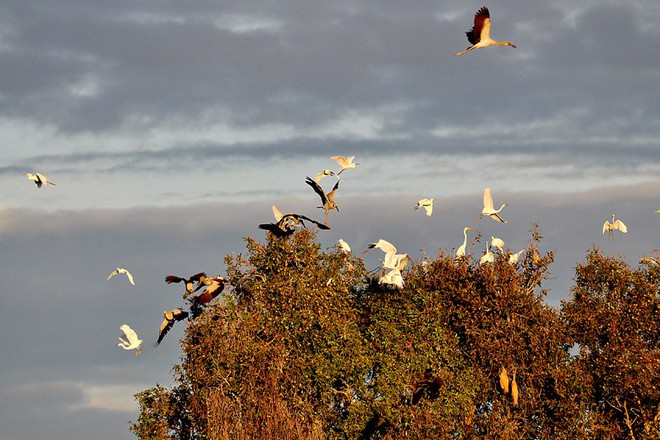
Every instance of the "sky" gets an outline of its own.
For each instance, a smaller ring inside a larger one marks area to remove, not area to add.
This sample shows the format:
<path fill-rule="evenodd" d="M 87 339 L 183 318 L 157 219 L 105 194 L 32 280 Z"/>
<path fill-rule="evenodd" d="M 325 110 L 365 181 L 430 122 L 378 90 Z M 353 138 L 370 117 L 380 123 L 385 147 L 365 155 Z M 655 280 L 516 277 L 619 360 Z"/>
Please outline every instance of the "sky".
<path fill-rule="evenodd" d="M 224 255 L 245 253 L 244 236 L 265 239 L 257 224 L 272 221 L 271 206 L 323 220 L 318 198 L 303 181 L 326 168 L 339 170 L 331 155 L 356 156 L 357 168 L 345 171 L 336 198 L 341 211 L 329 213 L 330 230 L 318 233 L 319 242 L 330 250 L 341 237 L 359 252 L 382 237 L 417 259 L 451 251 L 462 243 L 464 226 L 475 226 L 482 238 L 469 252 L 478 258 L 485 238 L 500 237 L 513 252 L 527 247 L 532 223 L 538 223 L 543 237 L 541 248 L 555 252 L 546 301 L 555 308 L 568 297 L 575 267 L 594 245 L 637 266 L 639 258 L 659 251 L 660 236 L 660 150 L 660 5 L 656 0 L 527 2 L 520 0 L 489 1 L 493 39 L 512 41 L 518 48 L 494 47 L 454 56 L 469 45 L 465 35 L 483 2 L 359 0 L 317 1 L 84 1 L 32 2 L 5 0 L 0 5 L 0 266 L 4 316 L 0 323 L 0 439 L 130 439 L 129 422 L 138 418 L 133 394 L 156 384 L 172 385 L 171 366 L 178 362 L 183 326 L 176 326 L 157 350 L 152 348 L 164 310 L 182 305 L 180 285 L 165 285 L 164 275 L 224 274 Z M 146 342 L 140 358 L 115 346 L 123 323 L 131 325 Z M 496 207 L 505 202 L 505 225 L 486 219 L 477 222 L 485 186 L 491 187 Z M 610 241 L 600 230 L 613 213 L 627 224 L 629 232 Z M 40 172 L 57 184 L 39 189 L 20 174 Z M 436 199 L 432 218 L 412 209 L 423 196 Z M 105 279 L 119 265 L 132 271 L 135 287 L 122 276 Z M 366 254 L 367 267 L 376 268 L 378 254 Z M 333 177 L 320 181 L 329 190 Z"/>

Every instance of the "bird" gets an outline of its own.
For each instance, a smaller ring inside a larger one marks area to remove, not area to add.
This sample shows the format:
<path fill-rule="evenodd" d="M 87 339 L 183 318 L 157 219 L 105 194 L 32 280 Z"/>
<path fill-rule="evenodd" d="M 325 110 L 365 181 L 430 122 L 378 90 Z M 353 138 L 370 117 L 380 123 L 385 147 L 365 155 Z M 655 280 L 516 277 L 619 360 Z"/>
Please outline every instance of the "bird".
<path fill-rule="evenodd" d="M 322 208 L 325 212 L 325 222 L 327 225 L 328 212 L 334 209 L 339 212 L 339 207 L 334 200 L 335 194 L 339 186 L 339 179 L 336 183 L 331 191 L 327 193 L 321 188 L 319 184 L 309 177 L 306 177 L 305 182 L 312 187 L 313 190 L 318 194 L 321 199 L 322 205 L 318 208 Z"/>
<path fill-rule="evenodd" d="M 339 179 L 337 175 L 334 171 L 327 169 L 325 169 L 317 174 L 314 179 L 317 183 L 323 178 L 326 176 L 334 176 L 338 178 Z"/>
<path fill-rule="evenodd" d="M 333 156 L 329 158 L 333 160 L 334 160 L 339 164 L 341 168 L 337 175 L 341 174 L 344 170 L 348 169 L 352 169 L 359 165 L 358 163 L 353 162 L 355 157 L 356 156 L 343 157 L 345 156 Z"/>
<path fill-rule="evenodd" d="M 606 220 L 603 225 L 602 233 L 608 232 L 608 239 L 613 237 L 613 231 L 618 230 L 623 233 L 627 233 L 627 227 L 620 219 L 614 220 L 616 215 L 612 214 L 612 223 Z"/>
<path fill-rule="evenodd" d="M 501 252 L 503 251 L 503 248 L 505 244 L 503 240 L 502 239 L 491 236 L 491 246 L 495 247 L 496 248 Z"/>
<path fill-rule="evenodd" d="M 427 199 L 429 198 L 424 198 L 417 201 L 417 205 L 414 208 L 414 210 L 418 210 L 421 206 L 425 209 L 426 213 L 426 215 L 430 217 L 432 215 L 434 198 Z"/>
<path fill-rule="evenodd" d="M 511 385 L 511 395 L 513 400 L 513 404 L 514 406 L 518 406 L 518 402 L 519 394 L 518 386 L 516 380 L 516 373 L 514 370 Z"/>
<path fill-rule="evenodd" d="M 403 270 L 409 261 L 409 257 L 407 253 L 402 254 L 398 254 L 396 247 L 389 242 L 383 239 L 379 239 L 379 241 L 374 243 L 369 244 L 368 248 L 363 253 L 363 254 L 374 248 L 382 250 L 385 254 L 385 259 L 382 260 L 384 269 L 392 269 Z"/>
<path fill-rule="evenodd" d="M 640 263 L 649 265 L 650 266 L 658 266 L 660 265 L 660 261 L 657 259 L 653 257 L 641 257 L 640 259 Z"/>
<path fill-rule="evenodd" d="M 389 284 L 394 285 L 399 288 L 404 288 L 404 283 L 403 278 L 400 270 L 396 268 L 390 269 L 383 267 L 379 278 L 379 284 Z"/>
<path fill-rule="evenodd" d="M 345 253 L 351 253 L 351 248 L 349 244 L 347 242 L 340 238 L 338 241 L 338 245 L 340 249 L 341 250 Z"/>
<path fill-rule="evenodd" d="M 474 229 L 470 227 L 465 227 L 464 230 L 464 240 L 462 244 L 457 250 L 455 255 L 455 259 L 464 258 L 466 255 L 467 235 L 467 231 L 472 230 Z"/>
<path fill-rule="evenodd" d="M 292 234 L 295 230 L 294 226 L 301 226 L 306 227 L 304 222 L 307 221 L 315 225 L 320 229 L 327 230 L 331 228 L 325 224 L 321 223 L 303 215 L 293 213 L 283 214 L 273 205 L 273 211 L 277 221 L 274 223 L 266 223 L 258 225 L 259 229 L 267 230 L 277 237 L 286 237 Z"/>
<path fill-rule="evenodd" d="M 42 185 L 49 184 L 54 186 L 56 185 L 54 182 L 50 181 L 43 175 L 39 173 L 31 174 L 33 173 L 23 173 L 23 175 L 27 176 L 28 179 L 34 181 L 37 187 L 41 189 Z"/>
<path fill-rule="evenodd" d="M 125 349 L 126 350 L 136 350 L 136 356 L 141 354 L 142 350 L 141 344 L 144 341 L 139 339 L 136 333 L 130 326 L 126 324 L 121 324 L 120 328 L 123 332 L 127 340 L 123 339 L 121 336 L 117 339 L 121 342 L 116 345 Z"/>
<path fill-rule="evenodd" d="M 170 330 L 173 326 L 175 322 L 181 321 L 189 316 L 188 312 L 180 308 L 177 308 L 172 310 L 163 312 L 163 320 L 160 326 L 158 340 L 157 338 L 156 346 L 160 344 L 165 336 Z"/>
<path fill-rule="evenodd" d="M 490 34 L 491 22 L 488 8 L 484 6 L 475 13 L 473 28 L 466 32 L 467 39 L 472 45 L 465 50 L 457 53 L 456 56 L 460 56 L 470 51 L 490 46 L 509 46 L 514 48 L 518 47 L 507 41 L 496 41 L 490 38 Z"/>
<path fill-rule="evenodd" d="M 211 277 L 201 276 L 196 287 L 195 292 L 206 286 L 206 288 L 199 294 L 187 299 L 192 303 L 191 308 L 193 312 L 193 317 L 195 317 L 200 306 L 207 304 L 216 297 L 223 291 L 225 284 L 225 279 L 220 276 Z"/>
<path fill-rule="evenodd" d="M 504 394 L 508 394 L 509 392 L 509 377 L 508 377 L 506 368 L 502 365 L 499 377 L 499 382 L 501 387 Z"/>
<path fill-rule="evenodd" d="M 660 209 L 658 210 L 656 210 L 655 213 L 660 213 Z"/>
<path fill-rule="evenodd" d="M 186 291 L 184 295 L 186 296 L 193 293 L 195 287 L 195 283 L 198 283 L 201 277 L 206 276 L 206 272 L 201 272 L 190 276 L 187 278 L 183 277 L 168 275 L 165 278 L 166 283 L 168 284 L 184 282 Z"/>
<path fill-rule="evenodd" d="M 134 279 L 131 273 L 127 270 L 123 268 L 122 268 L 117 267 L 112 273 L 111 272 L 107 278 L 107 280 L 109 280 L 113 277 L 118 274 L 125 274 L 128 278 L 129 282 L 133 285 L 135 285 Z"/>
<path fill-rule="evenodd" d="M 484 206 L 481 214 L 478 219 L 480 219 L 485 216 L 488 216 L 499 222 L 504 223 L 508 223 L 500 217 L 499 212 L 501 212 L 503 208 L 507 206 L 506 204 L 502 204 L 498 210 L 495 210 L 494 207 L 490 188 L 486 187 L 484 190 L 483 202 Z"/>
<path fill-rule="evenodd" d="M 525 251 L 524 249 L 514 254 L 511 254 L 509 257 L 508 263 L 512 265 L 513 265 L 517 264 L 520 256 Z"/>
<path fill-rule="evenodd" d="M 486 252 L 480 259 L 480 264 L 493 263 L 494 261 L 494 254 L 489 248 L 488 242 L 485 243 L 485 248 Z"/>

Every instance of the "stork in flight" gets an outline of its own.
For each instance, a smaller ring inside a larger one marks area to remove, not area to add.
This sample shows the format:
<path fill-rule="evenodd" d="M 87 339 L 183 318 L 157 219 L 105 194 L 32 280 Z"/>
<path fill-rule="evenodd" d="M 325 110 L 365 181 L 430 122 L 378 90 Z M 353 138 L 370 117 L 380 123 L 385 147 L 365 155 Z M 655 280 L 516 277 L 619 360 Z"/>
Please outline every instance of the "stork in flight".
<path fill-rule="evenodd" d="M 135 285 L 134 279 L 131 273 L 127 270 L 123 268 L 122 268 L 117 267 L 113 272 L 111 272 L 107 278 L 107 280 L 109 280 L 113 277 L 118 274 L 125 274 L 132 285 Z"/>
<path fill-rule="evenodd" d="M 23 173 L 23 175 L 27 176 L 28 179 L 34 181 L 37 187 L 41 189 L 42 185 L 49 184 L 55 186 L 54 182 L 50 181 L 43 175 L 39 173 L 31 174 L 33 173 Z"/>
<path fill-rule="evenodd" d="M 225 279 L 220 276 L 211 277 L 201 276 L 195 291 L 200 289 L 205 286 L 207 287 L 201 293 L 190 298 L 188 298 L 191 304 L 191 310 L 193 318 L 198 317 L 202 310 L 202 307 L 218 296 L 223 290 L 225 286 Z"/>
<path fill-rule="evenodd" d="M 160 326 L 158 340 L 157 338 L 156 346 L 160 344 L 165 336 L 170 330 L 173 327 L 174 323 L 182 320 L 188 317 L 189 313 L 185 311 L 180 308 L 177 308 L 172 310 L 163 312 L 163 320 Z"/>
<path fill-rule="evenodd" d="M 335 210 L 339 212 L 339 208 L 337 204 L 334 200 L 335 193 L 339 187 L 339 179 L 336 183 L 331 191 L 327 193 L 324 191 L 318 183 L 309 177 L 306 177 L 305 182 L 318 194 L 321 199 L 322 205 L 318 208 L 322 208 L 325 212 L 325 222 L 327 225 L 328 214 L 331 210 Z"/>
<path fill-rule="evenodd" d="M 184 294 L 184 299 L 194 291 L 195 287 L 195 283 L 199 282 L 199 281 L 202 276 L 206 276 L 206 272 L 201 272 L 190 276 L 187 278 L 169 275 L 164 278 L 167 284 L 177 283 L 184 282 L 186 291 Z"/>
<path fill-rule="evenodd" d="M 613 230 L 619 230 L 623 233 L 627 233 L 627 227 L 620 219 L 614 220 L 616 215 L 612 214 L 612 222 L 605 221 L 603 225 L 602 232 L 604 235 L 607 230 L 608 234 L 608 239 L 613 238 Z"/>
<path fill-rule="evenodd" d="M 290 235 L 295 231 L 294 226 L 301 226 L 306 227 L 304 221 L 308 221 L 321 229 L 330 229 L 330 227 L 303 215 L 291 213 L 284 214 L 274 205 L 272 205 L 272 209 L 276 222 L 274 223 L 265 223 L 258 226 L 261 229 L 267 230 L 277 237 L 286 237 Z"/>
<path fill-rule="evenodd" d="M 490 188 L 486 187 L 484 190 L 483 201 L 484 206 L 481 214 L 479 217 L 479 219 L 485 216 L 488 216 L 499 222 L 504 223 L 508 223 L 504 220 L 503 220 L 499 214 L 503 208 L 507 206 L 506 204 L 502 204 L 499 209 L 495 210 L 494 208 L 493 201 Z"/>
<path fill-rule="evenodd" d="M 465 34 L 472 45 L 462 52 L 457 52 L 455 56 L 460 56 L 470 51 L 490 46 L 509 46 L 515 48 L 517 47 L 515 45 L 507 41 L 496 41 L 490 38 L 490 34 L 491 22 L 488 8 L 483 7 L 477 11 L 474 18 L 474 25 L 472 29 Z"/>

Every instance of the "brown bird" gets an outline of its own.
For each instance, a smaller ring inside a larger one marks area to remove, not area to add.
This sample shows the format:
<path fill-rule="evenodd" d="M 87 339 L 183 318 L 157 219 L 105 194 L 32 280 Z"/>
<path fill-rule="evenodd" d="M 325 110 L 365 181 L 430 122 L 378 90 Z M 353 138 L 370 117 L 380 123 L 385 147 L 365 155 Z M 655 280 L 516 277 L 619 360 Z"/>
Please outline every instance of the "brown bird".
<path fill-rule="evenodd" d="M 519 391 L 518 388 L 516 380 L 516 373 L 514 370 L 513 375 L 513 377 L 511 383 L 511 395 L 513 400 L 513 404 L 514 406 L 518 406 Z"/>
<path fill-rule="evenodd" d="M 258 225 L 259 229 L 267 230 L 272 233 L 277 237 L 285 237 L 291 235 L 295 230 L 294 226 L 299 226 L 306 227 L 305 221 L 312 223 L 320 229 L 328 230 L 330 227 L 303 215 L 291 213 L 285 214 L 281 214 L 273 204 L 273 210 L 276 219 L 276 223 L 266 223 Z"/>
<path fill-rule="evenodd" d="M 195 283 L 198 283 L 201 277 L 206 276 L 206 272 L 201 272 L 190 276 L 187 278 L 169 275 L 164 278 L 167 284 L 177 283 L 184 282 L 186 291 L 184 294 L 184 298 L 193 293 L 195 287 Z"/>
<path fill-rule="evenodd" d="M 193 297 L 191 301 L 195 304 L 202 305 L 206 304 L 219 295 L 223 291 L 225 283 L 225 279 L 219 276 L 211 277 L 201 276 L 196 287 L 195 292 L 206 286 L 206 289 L 199 294 Z"/>
<path fill-rule="evenodd" d="M 155 345 L 159 345 L 165 336 L 170 330 L 173 327 L 174 323 L 182 320 L 188 317 L 189 313 L 179 308 L 171 310 L 163 312 L 163 320 L 160 326 L 159 334 L 158 339 Z"/>
<path fill-rule="evenodd" d="M 499 378 L 500 385 L 502 389 L 504 394 L 508 394 L 509 392 L 509 379 L 508 377 L 506 367 L 502 366 Z"/>
<path fill-rule="evenodd" d="M 470 51 L 490 46 L 509 46 L 515 48 L 517 47 L 515 45 L 507 41 L 496 41 L 490 38 L 490 34 L 491 22 L 488 8 L 483 7 L 477 11 L 474 18 L 474 27 L 465 33 L 469 41 L 472 45 L 464 51 L 456 53 L 456 57 L 462 55 Z"/>
<path fill-rule="evenodd" d="M 327 193 L 321 188 L 319 184 L 309 177 L 306 177 L 306 183 L 311 186 L 321 199 L 322 204 L 319 208 L 324 209 L 325 213 L 325 222 L 327 225 L 328 212 L 334 209 L 339 212 L 339 208 L 334 199 L 335 194 L 339 186 L 340 181 L 338 180 L 331 191 Z"/>

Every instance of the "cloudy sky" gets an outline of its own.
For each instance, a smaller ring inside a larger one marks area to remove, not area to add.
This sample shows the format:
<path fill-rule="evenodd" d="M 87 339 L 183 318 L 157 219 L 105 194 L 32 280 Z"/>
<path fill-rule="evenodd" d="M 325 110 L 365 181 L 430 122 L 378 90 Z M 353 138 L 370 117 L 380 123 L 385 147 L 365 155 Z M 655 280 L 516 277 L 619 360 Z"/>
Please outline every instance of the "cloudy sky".
<path fill-rule="evenodd" d="M 164 310 L 180 305 L 180 288 L 163 283 L 165 274 L 224 273 L 223 256 L 244 251 L 243 236 L 264 237 L 255 225 L 272 220 L 270 205 L 322 219 L 317 197 L 304 182 L 304 177 L 337 166 L 328 156 L 355 155 L 359 166 L 346 172 L 336 199 L 342 211 L 330 213 L 331 230 L 318 235 L 323 246 L 331 247 L 342 237 L 358 250 L 383 237 L 417 258 L 461 245 L 463 226 L 475 226 L 483 237 L 500 236 L 514 252 L 526 246 L 531 223 L 540 223 L 544 248 L 556 252 L 547 302 L 556 307 L 567 297 L 575 265 L 594 244 L 635 264 L 640 256 L 653 255 L 660 238 L 660 136 L 660 5 L 656 0 L 531 2 L 510 0 L 488 3 L 493 21 L 492 38 L 511 41 L 519 48 L 497 47 L 454 56 L 469 45 L 464 35 L 482 2 L 361 0 L 260 2 L 100 0 L 44 2 L 5 0 L 0 5 L 0 266 L 4 315 L 0 323 L 0 439 L 131 438 L 127 422 L 138 417 L 132 394 L 153 385 L 171 383 L 170 367 L 178 361 L 177 327 L 158 349 L 151 348 Z M 484 186 L 491 186 L 496 205 L 505 203 L 506 226 L 486 219 L 476 224 Z M 129 323 L 146 341 L 142 357 L 115 347 L 121 323 Z M 609 242 L 599 229 L 614 212 L 627 224 L 630 232 Z M 437 206 L 431 219 L 411 209 L 421 197 L 435 197 Z M 20 173 L 41 172 L 58 185 L 39 189 Z M 137 280 L 134 288 L 123 278 L 104 279 L 117 265 L 129 268 Z M 368 266 L 376 267 L 377 256 L 366 255 Z"/>

